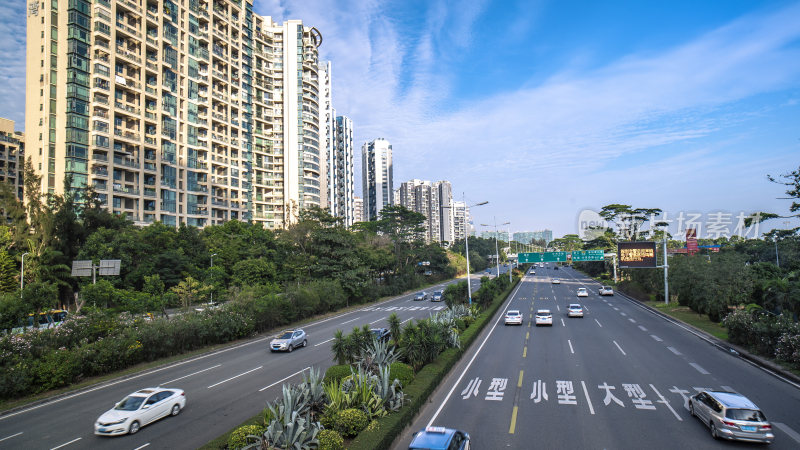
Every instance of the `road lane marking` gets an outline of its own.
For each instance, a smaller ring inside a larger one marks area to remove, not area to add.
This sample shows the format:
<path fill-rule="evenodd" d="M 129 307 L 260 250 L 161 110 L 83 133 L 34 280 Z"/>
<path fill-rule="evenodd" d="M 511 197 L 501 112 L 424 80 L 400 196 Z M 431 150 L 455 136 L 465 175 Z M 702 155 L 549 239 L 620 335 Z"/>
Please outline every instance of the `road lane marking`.
<path fill-rule="evenodd" d="M 585 309 L 588 311 L 589 310 L 588 306 L 584 304 L 583 307 Z"/>
<path fill-rule="evenodd" d="M 800 435 L 788 426 L 782 423 L 778 422 L 772 422 L 772 424 L 776 426 L 782 431 L 788 435 L 797 442 L 800 443 Z"/>
<path fill-rule="evenodd" d="M 736 390 L 729 386 L 722 385 L 721 387 L 726 391 L 731 392 L 737 392 Z"/>
<path fill-rule="evenodd" d="M 310 369 L 311 367 L 309 366 L 288 376 L 269 385 L 263 388 L 259 389 L 259 393 L 271 387 L 275 386 L 275 385 L 284 381 L 298 374 Z"/>
<path fill-rule="evenodd" d="M 617 347 L 622 354 L 626 356 L 626 354 L 619 345 L 616 341 L 613 341 L 613 342 Z"/>
<path fill-rule="evenodd" d="M 526 358 L 527 350 L 527 346 L 525 346 L 523 350 L 523 358 Z"/>
<path fill-rule="evenodd" d="M 638 328 L 643 331 L 646 332 L 648 331 L 647 328 L 641 325 L 639 325 Z"/>
<path fill-rule="evenodd" d="M 499 315 L 491 329 L 486 336 L 467 365 L 451 388 L 444 400 L 431 418 L 426 427 L 432 426 L 432 424 L 436 419 L 457 387 L 460 383 L 467 371 L 471 366 L 495 329 L 499 323 L 501 318 L 503 318 L 504 314 Z M 517 287 L 511 295 L 509 302 L 513 300 L 523 283 L 519 283 Z M 530 321 L 528 325 L 530 326 Z"/>
<path fill-rule="evenodd" d="M 620 312 L 620 313 L 622 316 L 626 316 L 628 315 L 624 312 Z"/>
<path fill-rule="evenodd" d="M 0 442 L 7 440 L 20 435 L 24 433 L 23 432 L 19 432 L 17 433 L 0 439 Z"/>
<path fill-rule="evenodd" d="M 210 386 L 208 386 L 209 389 L 226 382 L 242 376 L 248 374 L 252 372 L 260 369 L 264 367 L 263 366 L 259 366 L 259 367 L 252 369 L 248 371 L 232 377 L 222 381 L 214 384 Z"/>
<path fill-rule="evenodd" d="M 520 372 L 518 382 L 518 388 L 521 388 L 522 386 L 523 374 L 523 370 L 520 370 Z"/>
<path fill-rule="evenodd" d="M 157 386 L 161 386 L 175 382 L 203 372 L 216 368 L 221 366 L 221 363 L 216 365 L 199 371 L 177 378 L 160 384 Z"/>
<path fill-rule="evenodd" d="M 602 327 L 602 326 L 598 320 L 596 319 L 594 319 L 598 325 L 598 326 Z"/>
<path fill-rule="evenodd" d="M 679 421 L 682 421 L 682 419 L 671 406 L 669 403 L 662 395 L 653 385 L 654 384 L 650 384 L 650 386 L 656 393 L 660 399 L 657 402 L 665 404 L 673 414 Z"/>
<path fill-rule="evenodd" d="M 652 338 L 658 342 L 663 342 L 663 340 L 657 336 L 655 335 L 650 335 L 651 337 Z"/>
<path fill-rule="evenodd" d="M 560 319 L 563 327 L 564 325 L 565 327 L 565 323 L 563 318 Z"/>
<path fill-rule="evenodd" d="M 526 342 L 529 338 L 530 332 L 528 332 L 530 331 L 526 332 Z"/>
<path fill-rule="evenodd" d="M 513 409 L 511 421 L 509 430 L 509 434 L 514 434 L 515 430 L 516 421 L 518 410 L 518 406 L 514 406 Z"/>
<path fill-rule="evenodd" d="M 322 345 L 335 339 L 335 337 L 334 337 L 314 345 L 315 347 L 318 346 Z"/>
<path fill-rule="evenodd" d="M 574 354 L 574 350 L 572 344 L 571 345 L 571 340 L 568 340 L 569 347 L 572 354 Z"/>
<path fill-rule="evenodd" d="M 590 398 L 584 381 L 582 380 L 581 382 L 589 408 L 591 414 L 594 415 L 595 413 L 592 403 Z"/>
<path fill-rule="evenodd" d="M 708 375 L 711 373 L 709 372 L 700 366 L 696 363 L 688 363 L 693 367 L 699 372 L 704 375 Z"/>
<path fill-rule="evenodd" d="M 401 322 L 401 324 L 402 324 L 409 321 L 413 319 L 413 317 L 411 318 L 409 318 Z"/>
<path fill-rule="evenodd" d="M 358 317 L 353 319 L 340 323 L 340 325 L 343 325 L 354 321 L 360 319 L 360 317 Z"/>
<path fill-rule="evenodd" d="M 66 446 L 70 444 L 78 441 L 82 439 L 82 438 L 79 437 L 79 438 L 73 440 L 60 445 L 52 448 L 51 450 L 55 450 Z"/>
<path fill-rule="evenodd" d="M 558 311 L 560 312 L 560 308 L 558 304 L 556 306 Z"/>
<path fill-rule="evenodd" d="M 674 354 L 679 356 L 683 354 L 673 347 L 669 346 L 670 347 L 667 347 L 670 351 L 674 353 Z"/>
<path fill-rule="evenodd" d="M 133 450 L 139 450 L 149 446 L 150 444 L 151 443 L 147 443 L 143 445 L 139 447 Z"/>
<path fill-rule="evenodd" d="M 612 308 L 616 311 L 619 311 L 619 308 L 615 307 Z"/>
<path fill-rule="evenodd" d="M 382 318 L 378 319 L 374 321 L 370 322 L 370 325 L 375 323 L 386 319 L 387 318 Z"/>
<path fill-rule="evenodd" d="M 632 318 L 627 319 L 632 323 L 636 323 L 636 321 Z"/>

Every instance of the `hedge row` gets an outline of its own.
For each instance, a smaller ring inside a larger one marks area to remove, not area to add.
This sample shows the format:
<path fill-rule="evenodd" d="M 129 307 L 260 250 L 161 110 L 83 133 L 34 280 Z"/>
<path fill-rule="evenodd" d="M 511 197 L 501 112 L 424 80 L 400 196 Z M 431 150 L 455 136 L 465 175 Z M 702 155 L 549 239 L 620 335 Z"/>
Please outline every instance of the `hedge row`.
<path fill-rule="evenodd" d="M 757 309 L 753 311 L 738 310 L 730 314 L 723 320 L 723 324 L 728 328 L 729 339 L 732 343 L 744 346 L 751 350 L 764 356 L 774 358 L 795 368 L 800 368 L 800 323 L 785 315 L 775 315 L 767 313 L 762 310 Z"/>
<path fill-rule="evenodd" d="M 348 447 L 350 450 L 390 448 L 394 441 L 413 420 L 419 411 L 450 370 L 459 360 L 464 352 L 475 339 L 488 322 L 492 319 L 496 312 L 502 305 L 519 280 L 518 280 L 497 296 L 484 313 L 468 328 L 461 335 L 462 348 L 458 349 L 453 348 L 446 350 L 434 361 L 428 364 L 417 373 L 413 381 L 403 391 L 409 403 L 398 411 L 378 420 L 378 428 L 371 430 L 367 430 L 359 434 Z"/>

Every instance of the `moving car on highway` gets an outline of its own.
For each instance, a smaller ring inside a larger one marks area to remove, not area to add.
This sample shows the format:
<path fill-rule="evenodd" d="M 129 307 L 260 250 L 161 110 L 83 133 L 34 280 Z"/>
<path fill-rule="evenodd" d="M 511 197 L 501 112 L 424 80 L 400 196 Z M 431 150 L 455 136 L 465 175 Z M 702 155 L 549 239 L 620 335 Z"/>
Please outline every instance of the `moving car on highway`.
<path fill-rule="evenodd" d="M 599 294 L 600 296 L 604 296 L 608 295 L 613 296 L 614 292 L 612 288 L 608 286 L 602 286 L 599 290 Z"/>
<path fill-rule="evenodd" d="M 570 304 L 568 307 L 568 317 L 578 317 L 583 318 L 584 314 L 582 306 L 579 304 Z"/>
<path fill-rule="evenodd" d="M 304 330 L 300 329 L 293 330 L 287 330 L 270 342 L 270 348 L 271 352 L 282 351 L 292 352 L 294 348 L 307 346 L 307 336 Z"/>
<path fill-rule="evenodd" d="M 186 401 L 184 390 L 179 389 L 152 388 L 146 388 L 130 394 L 119 402 L 111 409 L 101 415 L 94 424 L 94 435 L 114 436 L 137 433 L 141 427 L 169 415 L 176 416 L 185 407 Z"/>
<path fill-rule="evenodd" d="M 739 440 L 764 443 L 771 443 L 774 439 L 771 425 L 767 420 L 765 416 L 755 404 L 744 396 L 732 392 L 704 390 L 689 398 L 688 403 L 690 414 L 709 427 L 711 434 L 714 439 L 722 438 L 730 440 Z"/>
<path fill-rule="evenodd" d="M 557 278 L 553 278 L 552 280 L 552 284 L 561 284 L 560 279 Z"/>
<path fill-rule="evenodd" d="M 433 302 L 439 302 L 443 301 L 443 291 L 439 290 L 433 292 L 431 300 Z"/>
<path fill-rule="evenodd" d="M 586 288 L 580 287 L 582 288 L 578 288 L 577 293 L 577 297 L 589 297 L 588 291 Z"/>
<path fill-rule="evenodd" d="M 379 340 L 384 342 L 388 341 L 391 335 L 391 333 L 389 329 L 385 328 L 374 328 L 370 330 L 374 337 Z"/>
<path fill-rule="evenodd" d="M 505 325 L 522 325 L 523 321 L 523 317 L 519 310 L 508 310 L 505 315 L 504 322 Z"/>
<path fill-rule="evenodd" d="M 425 292 L 423 291 L 416 294 L 415 295 L 413 299 L 415 301 L 423 301 L 427 300 L 428 296 L 429 295 Z"/>
<path fill-rule="evenodd" d="M 470 436 L 465 432 L 458 430 L 441 427 L 426 427 L 426 428 L 414 434 L 412 441 L 409 446 L 409 450 L 420 450 L 424 449 L 431 450 L 470 450 Z"/>
<path fill-rule="evenodd" d="M 552 326 L 552 315 L 550 309 L 541 309 L 537 311 L 535 317 L 535 326 L 545 325 Z"/>

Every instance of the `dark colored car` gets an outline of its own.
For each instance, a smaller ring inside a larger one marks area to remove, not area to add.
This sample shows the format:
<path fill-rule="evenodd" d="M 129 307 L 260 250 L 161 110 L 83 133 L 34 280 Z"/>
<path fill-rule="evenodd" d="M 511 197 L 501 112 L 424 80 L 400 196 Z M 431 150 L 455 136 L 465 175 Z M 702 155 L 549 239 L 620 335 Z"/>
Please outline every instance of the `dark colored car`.
<path fill-rule="evenodd" d="M 374 337 L 380 340 L 385 342 L 389 340 L 391 335 L 391 331 L 389 329 L 385 328 L 374 328 L 370 330 Z"/>

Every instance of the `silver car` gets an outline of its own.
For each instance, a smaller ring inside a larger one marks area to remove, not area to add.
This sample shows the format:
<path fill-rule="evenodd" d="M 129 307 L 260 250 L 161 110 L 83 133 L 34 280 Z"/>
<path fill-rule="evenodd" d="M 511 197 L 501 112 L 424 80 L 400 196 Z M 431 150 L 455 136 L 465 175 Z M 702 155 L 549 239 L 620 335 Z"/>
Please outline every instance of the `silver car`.
<path fill-rule="evenodd" d="M 432 295 L 431 301 L 434 302 L 439 302 L 443 301 L 443 291 L 434 291 Z"/>
<path fill-rule="evenodd" d="M 287 330 L 270 342 L 270 349 L 272 352 L 279 351 L 283 351 L 292 352 L 294 348 L 307 346 L 307 334 L 301 329 L 297 329 L 293 330 Z"/>
<path fill-rule="evenodd" d="M 425 292 L 423 291 L 416 294 L 415 295 L 413 299 L 415 301 L 426 301 L 428 298 L 428 294 Z"/>
<path fill-rule="evenodd" d="M 739 440 L 764 443 L 771 443 L 774 439 L 771 425 L 763 414 L 755 404 L 745 397 L 737 393 L 721 391 L 702 391 L 688 399 L 689 412 L 710 428 L 711 434 L 715 439 L 722 438 L 732 440 Z"/>

